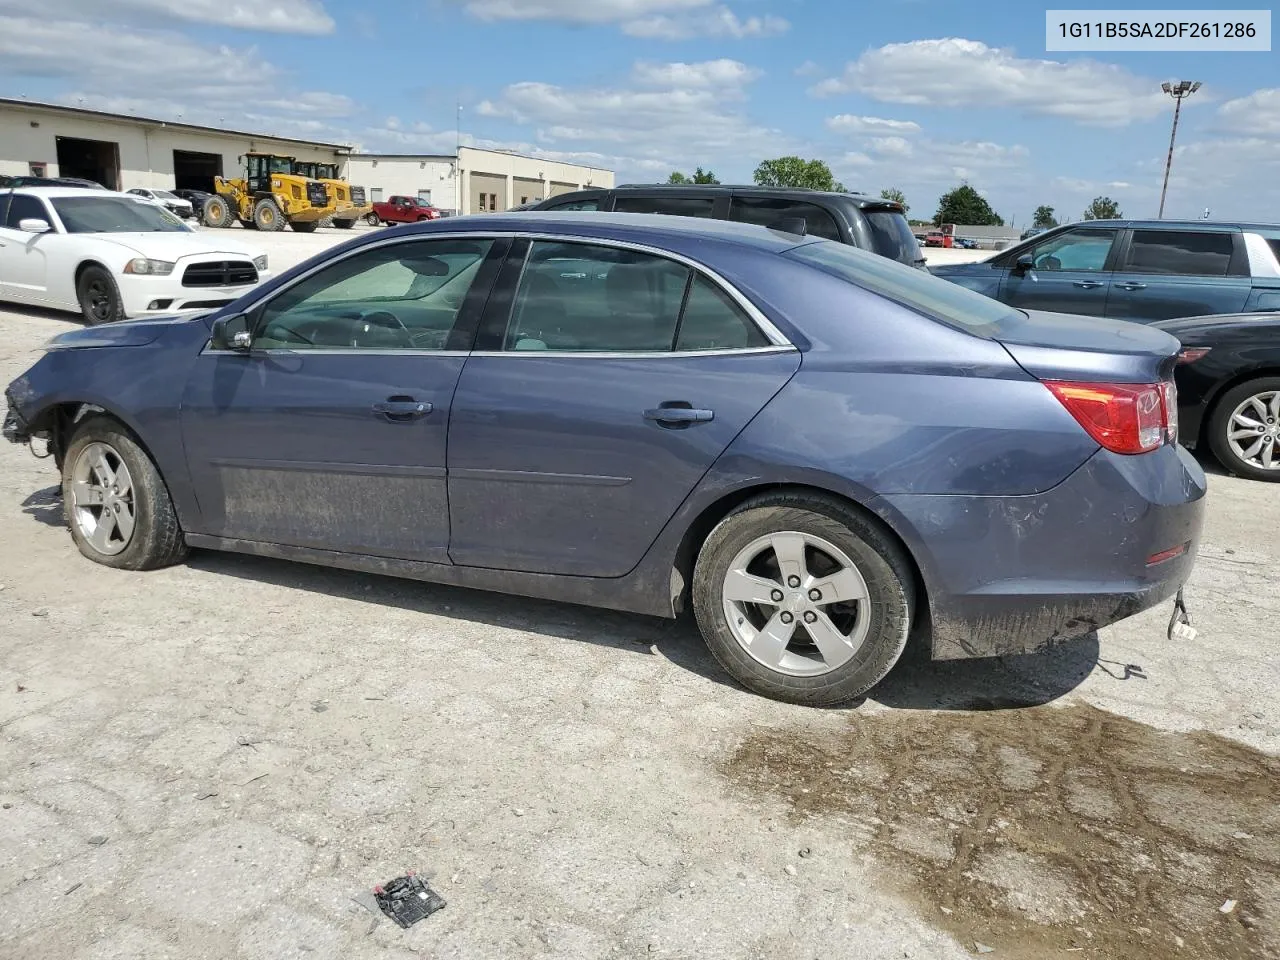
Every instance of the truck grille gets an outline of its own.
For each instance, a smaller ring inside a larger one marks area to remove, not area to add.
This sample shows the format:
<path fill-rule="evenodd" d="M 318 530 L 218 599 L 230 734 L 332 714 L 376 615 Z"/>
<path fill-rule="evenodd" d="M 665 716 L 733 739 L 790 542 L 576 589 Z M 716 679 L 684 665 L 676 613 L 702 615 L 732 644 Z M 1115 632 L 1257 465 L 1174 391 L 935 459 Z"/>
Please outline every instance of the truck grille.
<path fill-rule="evenodd" d="M 208 287 L 252 284 L 258 281 L 258 272 L 251 261 L 218 261 L 194 264 L 187 267 L 183 276 L 182 285 L 188 287 Z"/>
<path fill-rule="evenodd" d="M 309 181 L 307 184 L 307 198 L 313 206 L 323 207 L 326 206 L 328 201 L 327 192 L 324 184 L 317 181 Z"/>
<path fill-rule="evenodd" d="M 366 201 L 366 192 L 364 187 L 355 186 L 351 188 L 351 199 L 354 205 L 359 206 L 365 205 Z"/>

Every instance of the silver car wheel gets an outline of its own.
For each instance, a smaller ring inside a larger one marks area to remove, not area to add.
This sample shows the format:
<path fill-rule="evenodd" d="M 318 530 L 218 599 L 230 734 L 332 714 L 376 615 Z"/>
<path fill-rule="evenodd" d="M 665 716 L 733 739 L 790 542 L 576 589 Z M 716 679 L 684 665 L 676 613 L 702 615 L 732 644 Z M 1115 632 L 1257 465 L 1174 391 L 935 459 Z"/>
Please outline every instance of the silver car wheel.
<path fill-rule="evenodd" d="M 770 669 L 791 676 L 818 676 L 835 670 L 853 658 L 865 641 L 869 627 L 869 592 L 863 576 L 848 555 L 824 538 L 797 532 L 779 532 L 755 539 L 738 553 L 730 565 L 722 585 L 722 607 L 732 634 L 749 656 Z"/>
<path fill-rule="evenodd" d="M 1227 425 L 1227 440 L 1233 454 L 1248 465 L 1265 470 L 1280 470 L 1280 391 L 1265 391 L 1247 398 L 1235 408 Z"/>
<path fill-rule="evenodd" d="M 77 457 L 71 471 L 70 516 L 83 540 L 99 553 L 109 556 L 118 554 L 127 548 L 132 539 L 136 523 L 135 503 L 132 477 L 120 454 L 107 443 L 95 442 L 86 446 Z"/>

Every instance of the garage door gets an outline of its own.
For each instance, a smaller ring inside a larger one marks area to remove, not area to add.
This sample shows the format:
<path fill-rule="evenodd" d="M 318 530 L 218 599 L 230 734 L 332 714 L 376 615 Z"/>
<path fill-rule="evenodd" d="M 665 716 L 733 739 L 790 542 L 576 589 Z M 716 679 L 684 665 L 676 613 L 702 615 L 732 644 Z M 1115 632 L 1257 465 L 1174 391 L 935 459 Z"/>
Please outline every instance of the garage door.
<path fill-rule="evenodd" d="M 223 159 L 221 154 L 179 150 L 173 150 L 175 188 L 201 190 L 213 193 L 213 183 L 214 177 L 223 175 Z"/>

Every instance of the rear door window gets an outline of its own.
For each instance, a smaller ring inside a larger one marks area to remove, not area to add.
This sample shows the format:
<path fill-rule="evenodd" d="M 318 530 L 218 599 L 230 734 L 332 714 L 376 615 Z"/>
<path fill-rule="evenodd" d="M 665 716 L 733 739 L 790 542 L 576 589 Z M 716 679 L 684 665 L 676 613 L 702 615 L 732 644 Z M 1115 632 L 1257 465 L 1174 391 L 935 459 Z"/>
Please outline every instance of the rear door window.
<path fill-rule="evenodd" d="M 919 245 L 904 215 L 897 210 L 883 209 L 871 209 L 862 211 L 871 232 L 875 251 L 882 256 L 905 263 L 912 264 L 921 259 Z"/>
<path fill-rule="evenodd" d="M 1193 276 L 1224 277 L 1228 275 L 1234 250 L 1233 234 L 1227 233 L 1196 231 L 1147 230 L 1135 229 L 1121 271 L 1129 273 Z"/>
<path fill-rule="evenodd" d="M 550 205 L 544 209 L 560 211 L 595 211 L 599 209 L 600 197 L 592 197 L 592 198 L 573 200 L 562 203 Z"/>
<path fill-rule="evenodd" d="M 617 196 L 614 208 L 615 212 L 632 212 L 708 218 L 712 217 L 715 204 L 715 197 L 663 196 L 659 195 L 641 196 L 626 194 Z"/>
<path fill-rule="evenodd" d="M 731 203 L 730 220 L 773 228 L 779 221 L 798 217 L 805 221 L 807 235 L 839 241 L 841 237 L 835 220 L 830 213 L 815 204 L 786 198 L 776 198 L 752 196 L 735 196 Z"/>

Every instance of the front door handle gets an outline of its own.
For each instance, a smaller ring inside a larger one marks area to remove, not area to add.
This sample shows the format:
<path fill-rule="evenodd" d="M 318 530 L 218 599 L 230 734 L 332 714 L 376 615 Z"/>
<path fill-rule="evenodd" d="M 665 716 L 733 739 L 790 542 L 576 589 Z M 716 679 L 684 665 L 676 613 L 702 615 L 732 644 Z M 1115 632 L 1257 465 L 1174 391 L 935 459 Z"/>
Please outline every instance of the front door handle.
<path fill-rule="evenodd" d="M 707 409 L 696 409 L 683 405 L 681 406 L 662 406 L 645 410 L 643 415 L 646 420 L 654 421 L 661 426 L 672 427 L 685 427 L 698 423 L 711 422 L 714 418 L 714 411 Z"/>
<path fill-rule="evenodd" d="M 1092 289 L 1103 286 L 1103 283 L 1099 281 L 1087 280 L 1077 280 L 1073 282 L 1074 286 L 1084 289 Z"/>
<path fill-rule="evenodd" d="M 1137 282 L 1124 282 L 1117 285 L 1121 290 L 1132 291 L 1145 289 L 1147 285 L 1145 283 Z"/>
<path fill-rule="evenodd" d="M 392 397 L 384 401 L 373 404 L 372 410 L 377 415 L 391 422 L 407 422 L 422 418 L 431 412 L 433 408 L 431 402 L 417 401 L 408 397 Z"/>

